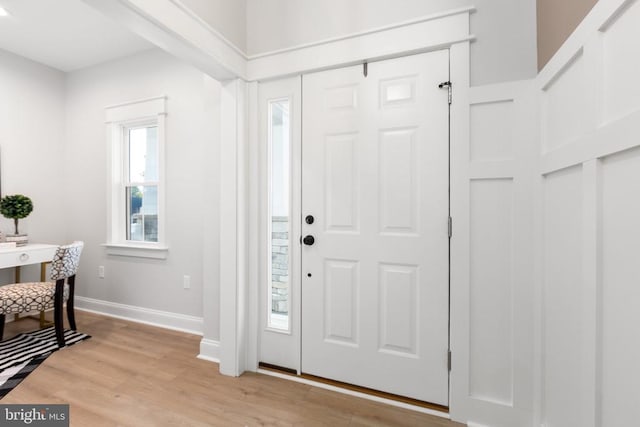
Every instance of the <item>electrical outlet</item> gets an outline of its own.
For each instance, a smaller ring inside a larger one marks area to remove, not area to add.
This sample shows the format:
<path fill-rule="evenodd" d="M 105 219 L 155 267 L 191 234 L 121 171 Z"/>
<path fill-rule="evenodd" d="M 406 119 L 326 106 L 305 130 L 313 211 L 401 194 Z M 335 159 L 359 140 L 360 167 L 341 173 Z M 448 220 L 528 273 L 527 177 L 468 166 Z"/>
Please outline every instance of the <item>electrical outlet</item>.
<path fill-rule="evenodd" d="M 98 277 L 102 279 L 105 277 L 105 267 L 103 266 L 99 266 L 98 269 Z"/>
<path fill-rule="evenodd" d="M 184 275 L 183 278 L 183 288 L 186 289 L 190 289 L 190 276 L 188 275 Z"/>

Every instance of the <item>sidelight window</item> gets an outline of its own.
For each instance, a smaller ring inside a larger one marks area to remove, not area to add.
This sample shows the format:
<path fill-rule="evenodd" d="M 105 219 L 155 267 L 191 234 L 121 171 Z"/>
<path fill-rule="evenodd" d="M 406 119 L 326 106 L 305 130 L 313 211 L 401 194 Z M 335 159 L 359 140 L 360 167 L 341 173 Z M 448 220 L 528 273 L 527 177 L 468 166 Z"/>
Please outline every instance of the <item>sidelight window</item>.
<path fill-rule="evenodd" d="M 290 251 L 291 247 L 290 204 L 290 135 L 290 104 L 288 99 L 281 99 L 269 102 L 268 116 L 269 186 L 270 203 L 269 212 L 269 254 L 270 266 L 269 270 L 268 309 L 268 327 L 280 330 L 288 331 L 290 327 L 289 321 L 291 260 Z"/>

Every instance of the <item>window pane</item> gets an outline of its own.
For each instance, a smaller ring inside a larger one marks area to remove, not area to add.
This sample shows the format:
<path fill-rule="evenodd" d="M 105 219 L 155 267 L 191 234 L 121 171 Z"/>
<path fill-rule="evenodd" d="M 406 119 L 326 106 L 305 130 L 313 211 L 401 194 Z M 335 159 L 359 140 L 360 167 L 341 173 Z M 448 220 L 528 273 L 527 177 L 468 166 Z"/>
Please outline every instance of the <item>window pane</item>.
<path fill-rule="evenodd" d="M 129 129 L 129 182 L 146 182 L 158 180 L 158 155 L 157 126 L 144 127 Z"/>
<path fill-rule="evenodd" d="M 270 126 L 269 139 L 271 158 L 270 172 L 271 194 L 271 255 L 271 276 L 269 294 L 269 327 L 285 330 L 289 330 L 290 278 L 290 239 L 289 226 L 290 174 L 289 151 L 290 147 L 289 104 L 288 99 L 270 102 Z"/>
<path fill-rule="evenodd" d="M 158 242 L 158 218 L 157 205 L 158 201 L 157 192 L 157 186 L 128 186 L 127 191 L 127 240 L 137 241 L 154 242 Z"/>

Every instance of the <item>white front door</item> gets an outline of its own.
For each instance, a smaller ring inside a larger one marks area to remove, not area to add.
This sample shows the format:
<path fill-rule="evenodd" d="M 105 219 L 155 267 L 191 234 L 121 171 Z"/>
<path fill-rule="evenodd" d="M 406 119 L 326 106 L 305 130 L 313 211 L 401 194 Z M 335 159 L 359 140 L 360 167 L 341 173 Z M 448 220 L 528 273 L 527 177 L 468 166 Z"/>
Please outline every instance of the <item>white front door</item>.
<path fill-rule="evenodd" d="M 303 76 L 302 187 L 302 235 L 307 238 L 302 247 L 302 339 L 301 372 L 447 406 L 448 393 L 449 239 L 448 232 L 449 198 L 448 94 L 437 85 L 449 79 L 449 52 L 444 50 L 369 64 L 366 78 L 362 65 Z"/>

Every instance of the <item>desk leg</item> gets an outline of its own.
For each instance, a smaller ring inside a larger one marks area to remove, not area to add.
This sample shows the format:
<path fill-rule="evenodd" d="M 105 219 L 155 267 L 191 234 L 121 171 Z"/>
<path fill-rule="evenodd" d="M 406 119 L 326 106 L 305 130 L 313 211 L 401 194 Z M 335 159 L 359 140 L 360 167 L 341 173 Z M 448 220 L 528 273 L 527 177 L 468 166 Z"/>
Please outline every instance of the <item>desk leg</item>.
<path fill-rule="evenodd" d="M 40 280 L 41 282 L 45 282 L 46 280 L 46 266 L 51 262 L 42 262 L 41 265 L 40 276 Z"/>
<path fill-rule="evenodd" d="M 14 269 L 14 279 L 15 279 L 14 283 L 20 283 L 21 275 L 21 268 L 20 266 L 16 266 Z M 18 321 L 20 317 L 19 318 L 19 314 L 14 314 L 14 321 Z"/>
<path fill-rule="evenodd" d="M 40 276 L 40 281 L 45 283 L 46 279 L 46 266 L 51 262 L 43 262 L 41 263 Z M 39 318 L 40 328 L 43 329 L 46 325 L 45 312 L 41 310 Z"/>

